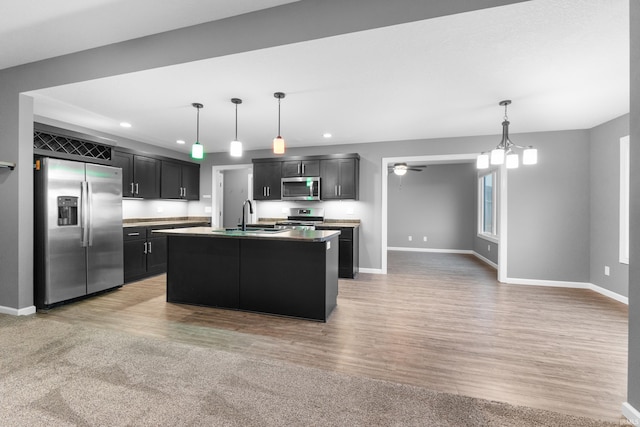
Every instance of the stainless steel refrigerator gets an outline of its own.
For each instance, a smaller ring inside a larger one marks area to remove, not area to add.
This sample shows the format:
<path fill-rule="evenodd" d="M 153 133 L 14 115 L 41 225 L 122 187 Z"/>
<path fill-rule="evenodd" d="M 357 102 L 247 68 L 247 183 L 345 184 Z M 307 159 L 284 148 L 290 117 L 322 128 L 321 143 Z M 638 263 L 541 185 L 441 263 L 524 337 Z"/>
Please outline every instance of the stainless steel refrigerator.
<path fill-rule="evenodd" d="M 35 172 L 35 276 L 35 302 L 37 308 L 46 308 L 59 303 L 123 285 L 122 181 L 122 169 L 108 166 L 49 158 L 41 158 Z"/>

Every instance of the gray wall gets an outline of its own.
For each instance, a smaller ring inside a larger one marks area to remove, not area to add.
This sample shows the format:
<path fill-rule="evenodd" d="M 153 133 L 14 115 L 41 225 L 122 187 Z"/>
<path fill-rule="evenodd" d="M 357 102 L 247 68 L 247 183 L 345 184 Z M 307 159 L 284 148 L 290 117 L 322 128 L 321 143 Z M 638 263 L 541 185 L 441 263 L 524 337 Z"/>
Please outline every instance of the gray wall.
<path fill-rule="evenodd" d="M 508 227 L 508 277 L 558 281 L 589 282 L 589 259 L 590 255 L 589 168 L 589 130 L 514 135 L 512 139 L 516 144 L 527 146 L 532 145 L 538 148 L 539 164 L 507 171 L 508 187 L 507 215 Z"/>
<path fill-rule="evenodd" d="M 629 272 L 628 265 L 619 263 L 619 209 L 620 173 L 620 138 L 629 134 L 629 115 L 625 115 L 596 127 L 590 130 L 590 178 L 589 182 L 590 192 L 590 236 L 591 240 L 590 251 L 590 282 L 621 295 L 628 296 L 628 286 Z M 610 266 L 610 277 L 604 274 L 604 265 Z"/>
<path fill-rule="evenodd" d="M 640 1 L 630 1 L 631 53 L 630 63 L 631 67 L 630 127 L 631 163 L 630 232 L 630 260 L 629 299 L 629 340 L 628 379 L 628 401 L 636 410 L 640 411 L 640 260 L 640 166 L 640 114 Z"/>
<path fill-rule="evenodd" d="M 390 173 L 388 179 L 388 246 L 392 247 L 467 250 L 472 250 L 476 226 L 476 207 L 475 200 L 477 171 L 474 164 L 462 164 L 430 165 L 421 172 L 408 172 L 404 177 Z M 410 234 L 414 240 L 407 241 Z M 427 242 L 423 241 L 423 236 L 427 236 Z"/>
<path fill-rule="evenodd" d="M 234 227 L 241 223 L 242 213 L 242 208 L 244 201 L 250 198 L 248 194 L 248 177 L 251 171 L 250 169 L 236 169 L 232 170 L 227 170 L 223 171 L 224 179 L 223 204 L 223 227 Z M 247 206 L 246 217 L 249 223 L 249 209 Z"/>

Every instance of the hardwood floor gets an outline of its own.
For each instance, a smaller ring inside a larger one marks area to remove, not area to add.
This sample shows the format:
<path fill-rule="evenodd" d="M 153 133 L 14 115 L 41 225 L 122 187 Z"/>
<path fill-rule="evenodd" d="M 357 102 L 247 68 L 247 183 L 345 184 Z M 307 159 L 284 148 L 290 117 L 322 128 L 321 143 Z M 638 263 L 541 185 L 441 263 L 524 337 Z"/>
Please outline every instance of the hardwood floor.
<path fill-rule="evenodd" d="M 626 399 L 627 363 L 627 306 L 588 290 L 506 285 L 497 283 L 495 271 L 470 255 L 388 252 L 389 275 L 360 274 L 356 280 L 341 280 L 337 307 L 327 323 L 321 323 L 242 312 L 165 303 L 165 276 L 160 276 L 130 284 L 110 293 L 36 314 L 64 322 L 90 324 L 94 326 L 263 357 L 277 359 L 328 370 L 415 385 L 435 390 L 613 421 L 620 420 L 621 405 Z"/>

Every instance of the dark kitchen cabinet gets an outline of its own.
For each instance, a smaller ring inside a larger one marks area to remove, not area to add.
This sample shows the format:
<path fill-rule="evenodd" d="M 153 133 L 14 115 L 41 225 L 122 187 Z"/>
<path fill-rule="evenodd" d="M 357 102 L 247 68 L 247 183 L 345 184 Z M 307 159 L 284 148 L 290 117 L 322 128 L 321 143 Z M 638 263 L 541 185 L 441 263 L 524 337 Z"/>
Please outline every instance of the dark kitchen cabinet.
<path fill-rule="evenodd" d="M 123 227 L 124 255 L 124 279 L 126 283 L 159 274 L 165 273 L 167 268 L 167 237 L 157 234 L 153 234 L 153 230 L 189 227 L 208 226 L 208 223 L 190 223 L 187 225 L 178 223 L 159 226 L 147 226 Z"/>
<path fill-rule="evenodd" d="M 164 199 L 174 199 L 199 200 L 199 164 L 193 164 L 181 163 L 162 160 L 161 167 L 161 188 L 160 197 Z"/>
<path fill-rule="evenodd" d="M 331 200 L 358 199 L 359 179 L 359 158 L 336 158 L 334 159 L 326 159 L 320 160 L 321 194 L 322 200 Z"/>
<path fill-rule="evenodd" d="M 316 177 L 320 175 L 320 160 L 289 160 L 282 162 L 282 177 L 297 177 L 301 176 L 308 177 Z"/>
<path fill-rule="evenodd" d="M 341 233 L 339 237 L 339 266 L 338 273 L 340 278 L 355 278 L 359 271 L 359 227 L 346 227 L 338 226 L 322 225 L 315 228 L 319 230 L 339 230 Z"/>
<path fill-rule="evenodd" d="M 117 151 L 114 151 L 112 164 L 117 167 L 121 167 L 123 171 L 123 186 L 122 191 L 123 197 L 150 198 L 160 198 L 160 172 L 161 160 L 150 157 Z"/>
<path fill-rule="evenodd" d="M 147 227 L 128 227 L 123 229 L 124 251 L 124 275 L 125 283 L 166 272 L 167 254 L 166 236 L 154 236 L 151 234 L 153 229 L 158 229 L 158 227 L 153 228 Z"/>
<path fill-rule="evenodd" d="M 282 161 L 254 161 L 253 166 L 253 200 L 280 200 L 281 198 Z"/>

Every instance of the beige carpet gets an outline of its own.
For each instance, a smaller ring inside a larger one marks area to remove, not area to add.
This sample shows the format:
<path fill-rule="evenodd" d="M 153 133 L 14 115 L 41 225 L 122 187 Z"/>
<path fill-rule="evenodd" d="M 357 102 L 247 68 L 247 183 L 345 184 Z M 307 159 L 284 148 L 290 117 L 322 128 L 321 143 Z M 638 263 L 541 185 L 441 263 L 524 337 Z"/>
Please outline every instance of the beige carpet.
<path fill-rule="evenodd" d="M 618 425 L 545 411 L 436 392 L 421 388 L 303 367 L 284 362 L 251 358 L 231 353 L 83 326 L 75 327 L 38 316 L 18 317 L 0 315 L 0 424 L 4 426 L 175 426 L 542 426 L 611 426 Z"/>

